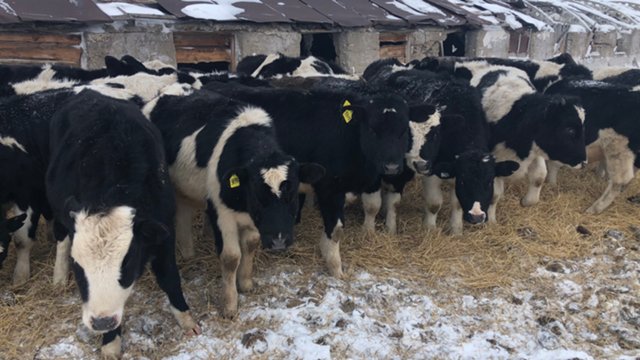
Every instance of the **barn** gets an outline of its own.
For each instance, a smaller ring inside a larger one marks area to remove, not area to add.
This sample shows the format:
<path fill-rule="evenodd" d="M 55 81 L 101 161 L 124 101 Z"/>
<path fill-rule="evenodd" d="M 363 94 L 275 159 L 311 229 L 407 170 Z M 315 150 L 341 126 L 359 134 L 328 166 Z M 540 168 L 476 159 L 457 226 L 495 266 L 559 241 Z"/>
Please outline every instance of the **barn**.
<path fill-rule="evenodd" d="M 408 61 L 428 56 L 477 56 L 547 58 L 558 52 L 565 52 L 594 65 L 635 65 L 640 52 L 640 5 L 635 1 L 477 0 L 399 0 L 395 1 L 381 0 L 265 0 L 261 1 L 105 0 L 51 0 L 44 3 L 37 0 L 5 0 L 0 7 L 0 62 L 51 62 L 71 64 L 90 69 L 102 67 L 104 55 L 120 56 L 130 54 L 143 61 L 156 59 L 173 64 L 209 66 L 233 69 L 238 60 L 250 54 L 280 52 L 288 56 L 313 55 L 336 62 L 353 73 L 360 73 L 370 63 L 378 58 L 393 57 Z"/>

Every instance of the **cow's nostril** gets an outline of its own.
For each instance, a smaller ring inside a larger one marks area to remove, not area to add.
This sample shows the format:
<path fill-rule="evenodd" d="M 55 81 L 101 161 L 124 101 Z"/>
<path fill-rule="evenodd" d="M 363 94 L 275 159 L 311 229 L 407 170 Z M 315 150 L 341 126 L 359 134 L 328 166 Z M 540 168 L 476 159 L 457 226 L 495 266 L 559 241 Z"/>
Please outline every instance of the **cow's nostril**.
<path fill-rule="evenodd" d="M 113 317 L 102 317 L 98 318 L 92 317 L 91 319 L 91 323 L 93 330 L 98 331 L 107 331 L 112 330 L 117 327 L 117 320 L 116 316 L 111 316 Z"/>

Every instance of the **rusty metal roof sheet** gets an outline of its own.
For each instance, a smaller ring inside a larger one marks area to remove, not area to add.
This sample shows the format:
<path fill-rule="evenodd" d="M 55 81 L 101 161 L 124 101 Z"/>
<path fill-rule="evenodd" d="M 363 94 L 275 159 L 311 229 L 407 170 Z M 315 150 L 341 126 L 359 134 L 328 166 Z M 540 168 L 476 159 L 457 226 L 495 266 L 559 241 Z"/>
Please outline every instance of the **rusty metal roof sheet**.
<path fill-rule="evenodd" d="M 22 21 L 40 21 L 63 22 L 92 22 L 111 21 L 111 18 L 101 11 L 92 0 L 75 0 L 71 1 L 67 0 L 0 0 L 0 7 L 5 12 L 7 4 L 14 11 L 14 15 Z"/>

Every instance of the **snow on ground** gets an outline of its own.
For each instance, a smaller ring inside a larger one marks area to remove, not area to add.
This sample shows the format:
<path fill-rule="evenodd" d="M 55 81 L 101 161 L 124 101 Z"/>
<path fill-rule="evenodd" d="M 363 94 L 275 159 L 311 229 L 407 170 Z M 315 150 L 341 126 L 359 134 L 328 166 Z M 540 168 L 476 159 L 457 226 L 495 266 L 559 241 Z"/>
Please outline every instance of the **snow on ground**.
<path fill-rule="evenodd" d="M 150 357 L 176 360 L 217 358 L 224 359 L 274 358 L 291 359 L 323 359 L 338 358 L 367 359 L 422 359 L 426 358 L 459 359 L 493 358 L 498 359 L 635 359 L 640 353 L 640 254 L 637 245 L 628 250 L 612 237 L 592 257 L 574 261 L 543 260 L 528 280 L 511 286 L 477 293 L 467 292 L 456 280 L 444 279 L 436 286 L 426 286 L 422 281 L 358 271 L 344 282 L 319 273 L 308 274 L 297 268 L 280 269 L 257 277 L 255 293 L 240 296 L 239 317 L 232 321 L 221 319 L 214 303 L 209 314 L 199 316 L 204 335 L 178 341 L 160 356 Z M 161 312 L 144 291 L 138 291 L 130 303 L 148 302 L 145 313 L 130 315 L 125 324 L 124 347 L 125 358 L 143 359 L 138 354 L 144 354 L 171 343 L 178 333 L 177 327 L 165 308 Z M 61 335 L 57 343 L 41 348 L 35 359 L 71 358 L 95 358 L 98 354 L 96 338 L 80 324 L 74 334 L 72 328 Z M 200 274 L 187 282 L 188 298 L 207 297 L 206 282 Z"/>

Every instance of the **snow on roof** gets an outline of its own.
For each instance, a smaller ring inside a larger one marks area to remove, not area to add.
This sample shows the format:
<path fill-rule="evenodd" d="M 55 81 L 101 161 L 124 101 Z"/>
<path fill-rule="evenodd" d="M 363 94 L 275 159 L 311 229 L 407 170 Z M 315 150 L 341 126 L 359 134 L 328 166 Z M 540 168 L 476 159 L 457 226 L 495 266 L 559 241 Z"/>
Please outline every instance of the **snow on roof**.
<path fill-rule="evenodd" d="M 215 21 L 237 21 L 261 23 L 304 23 L 345 27 L 362 27 L 378 25 L 405 27 L 416 25 L 425 25 L 449 27 L 470 25 L 474 26 L 495 25 L 515 30 L 525 28 L 541 31 L 552 31 L 556 25 L 568 25 L 570 31 L 597 31 L 626 30 L 640 28 L 640 0 L 46 0 L 0 0 L 0 23 L 39 21 L 65 22 L 70 21 L 107 21 L 111 19 L 157 17 L 176 19 L 192 18 Z"/>

